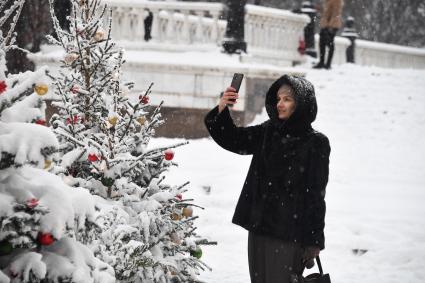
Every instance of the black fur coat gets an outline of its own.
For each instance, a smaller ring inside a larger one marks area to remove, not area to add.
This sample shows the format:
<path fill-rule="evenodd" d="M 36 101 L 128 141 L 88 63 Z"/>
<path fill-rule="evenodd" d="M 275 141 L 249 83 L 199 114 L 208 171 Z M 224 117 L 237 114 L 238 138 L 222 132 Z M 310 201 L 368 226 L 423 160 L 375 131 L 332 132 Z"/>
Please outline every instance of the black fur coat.
<path fill-rule="evenodd" d="M 235 127 L 227 107 L 219 114 L 217 106 L 205 116 L 205 124 L 212 138 L 223 148 L 238 154 L 252 154 L 253 158 L 236 207 L 232 222 L 239 225 L 252 232 L 276 237 L 283 240 L 296 242 L 304 246 L 317 246 L 324 250 L 325 202 L 325 191 L 328 180 L 330 145 L 326 136 L 312 129 L 311 124 L 315 119 L 317 111 L 317 106 L 313 85 L 303 78 L 296 76 L 285 75 L 272 84 L 266 96 L 266 108 L 270 119 L 263 124 L 249 127 Z M 276 106 L 277 102 L 277 91 L 283 84 L 288 84 L 294 89 L 296 105 L 295 111 L 287 121 L 279 120 Z"/>

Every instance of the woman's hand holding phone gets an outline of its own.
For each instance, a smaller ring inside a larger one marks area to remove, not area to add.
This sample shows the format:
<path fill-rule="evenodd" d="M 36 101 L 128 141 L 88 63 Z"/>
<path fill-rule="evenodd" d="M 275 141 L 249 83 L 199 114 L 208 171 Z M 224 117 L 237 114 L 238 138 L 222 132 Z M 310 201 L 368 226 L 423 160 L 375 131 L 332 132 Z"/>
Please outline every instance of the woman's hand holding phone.
<path fill-rule="evenodd" d="M 238 93 L 237 93 L 235 88 L 231 87 L 227 87 L 220 99 L 218 106 L 218 110 L 220 114 L 223 111 L 227 105 L 234 105 L 239 97 Z"/>
<path fill-rule="evenodd" d="M 239 97 L 238 93 L 241 86 L 242 81 L 244 77 L 244 74 L 240 73 L 234 73 L 231 83 L 230 87 L 228 87 L 222 95 L 220 99 L 219 106 L 219 113 L 224 110 L 225 106 L 231 107 L 236 103 L 236 99 Z"/>

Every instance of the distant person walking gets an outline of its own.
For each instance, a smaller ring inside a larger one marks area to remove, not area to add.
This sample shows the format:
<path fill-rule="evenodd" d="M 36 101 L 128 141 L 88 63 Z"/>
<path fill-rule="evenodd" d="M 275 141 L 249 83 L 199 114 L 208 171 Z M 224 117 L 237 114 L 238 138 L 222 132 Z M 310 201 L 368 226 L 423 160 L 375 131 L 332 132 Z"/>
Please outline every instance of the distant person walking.
<path fill-rule="evenodd" d="M 227 105 L 236 103 L 238 95 L 231 86 L 226 89 L 217 106 L 206 115 L 205 124 L 212 137 L 221 147 L 235 153 L 253 155 L 250 167 L 238 201 L 232 222 L 248 230 L 248 258 L 251 283 L 290 283 L 294 275 L 300 275 L 309 261 L 317 256 L 324 247 L 325 242 L 324 233 L 326 207 L 324 198 L 328 178 L 330 147 L 328 138 L 323 134 L 314 130 L 311 125 L 317 115 L 317 106 L 313 84 L 299 76 L 284 75 L 272 84 L 266 95 L 265 106 L 270 119 L 262 124 L 249 127 L 238 127 L 234 125 Z"/>
<path fill-rule="evenodd" d="M 334 39 L 337 32 L 342 26 L 341 13 L 342 15 L 343 0 L 323 0 L 322 10 L 320 24 L 320 37 L 319 44 L 320 60 L 318 64 L 312 68 L 319 69 L 324 68 L 329 69 L 331 68 L 332 60 L 334 52 Z M 325 61 L 326 53 L 326 48 L 328 48 L 328 55 Z"/>

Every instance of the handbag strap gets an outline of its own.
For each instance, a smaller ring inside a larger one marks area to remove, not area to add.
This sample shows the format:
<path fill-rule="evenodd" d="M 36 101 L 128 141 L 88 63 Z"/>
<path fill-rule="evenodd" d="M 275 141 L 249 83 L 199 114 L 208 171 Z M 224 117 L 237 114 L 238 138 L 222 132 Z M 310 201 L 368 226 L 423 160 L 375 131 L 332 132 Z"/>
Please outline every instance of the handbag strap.
<path fill-rule="evenodd" d="M 321 263 L 320 258 L 319 256 L 316 256 L 316 261 L 319 269 L 320 275 L 323 275 L 323 271 Z"/>

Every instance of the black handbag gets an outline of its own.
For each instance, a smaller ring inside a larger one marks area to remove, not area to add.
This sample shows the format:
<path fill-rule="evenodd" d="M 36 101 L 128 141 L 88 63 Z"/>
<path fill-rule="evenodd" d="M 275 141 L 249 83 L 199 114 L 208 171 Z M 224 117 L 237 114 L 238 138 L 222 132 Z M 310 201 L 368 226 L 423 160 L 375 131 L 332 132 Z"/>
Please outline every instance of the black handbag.
<path fill-rule="evenodd" d="M 315 259 L 316 259 L 317 265 L 319 269 L 319 273 L 316 273 L 310 274 L 304 278 L 303 277 L 304 281 L 301 282 L 308 283 L 331 283 L 330 277 L 329 274 L 323 274 L 323 271 L 321 263 L 320 258 L 318 255 Z"/>
<path fill-rule="evenodd" d="M 309 276 L 304 277 L 301 275 L 291 277 L 291 283 L 331 283 L 330 277 L 329 274 L 323 274 L 323 271 L 319 255 L 315 258 L 316 260 L 319 271 L 319 273 L 314 273 L 307 275 Z"/>

